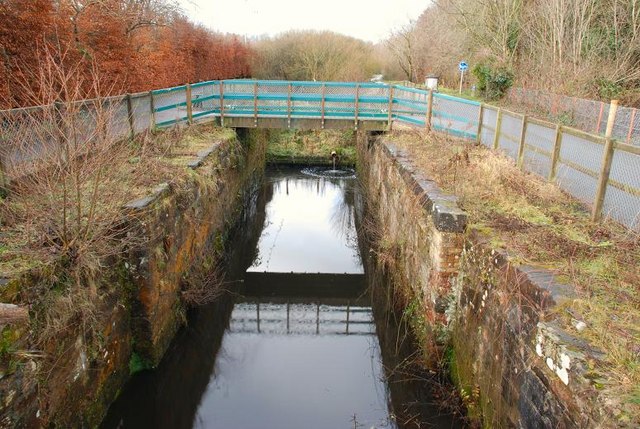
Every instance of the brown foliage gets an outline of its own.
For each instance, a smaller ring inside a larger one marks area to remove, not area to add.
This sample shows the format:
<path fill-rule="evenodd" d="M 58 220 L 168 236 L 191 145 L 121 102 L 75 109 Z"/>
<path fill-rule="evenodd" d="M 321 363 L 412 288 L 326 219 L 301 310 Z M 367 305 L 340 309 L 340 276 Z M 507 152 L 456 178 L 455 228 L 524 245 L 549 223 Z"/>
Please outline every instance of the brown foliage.
<path fill-rule="evenodd" d="M 56 2 L 49 0 L 8 0 L 0 2 L 0 109 L 29 105 L 25 92 L 38 92 L 38 79 L 33 72 L 37 67 L 37 59 L 47 47 L 57 46 L 70 47 L 65 57 L 72 64 L 81 59 L 88 60 L 83 72 L 88 77 L 91 73 L 91 65 L 95 64 L 107 78 L 106 85 L 118 92 L 135 92 L 205 80 L 249 76 L 250 49 L 235 36 L 218 34 L 189 21 L 181 14 L 177 3 L 172 0 L 63 0 Z"/>

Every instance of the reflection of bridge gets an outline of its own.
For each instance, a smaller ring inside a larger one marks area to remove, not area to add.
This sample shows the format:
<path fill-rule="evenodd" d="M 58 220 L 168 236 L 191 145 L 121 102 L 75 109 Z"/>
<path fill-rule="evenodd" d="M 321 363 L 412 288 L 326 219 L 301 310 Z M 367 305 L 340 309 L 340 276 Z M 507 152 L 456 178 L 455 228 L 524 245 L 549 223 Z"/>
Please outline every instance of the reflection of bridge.
<path fill-rule="evenodd" d="M 395 120 L 410 125 L 424 126 L 430 121 L 433 128 L 447 131 L 461 136 L 475 138 L 477 133 L 480 103 L 403 86 L 377 83 L 279 81 L 241 80 L 212 81 L 153 91 L 152 109 L 157 126 L 168 126 L 179 122 L 213 119 L 225 126 L 237 128 L 353 129 L 372 130 L 388 130 Z"/>
<path fill-rule="evenodd" d="M 234 333 L 254 333 L 288 335 L 375 335 L 375 328 L 371 307 L 356 306 L 349 303 L 342 305 L 329 305 L 321 303 L 321 299 L 313 303 L 294 303 L 250 302 L 236 303 L 231 316 L 229 332 Z"/>
<path fill-rule="evenodd" d="M 246 272 L 243 289 L 243 299 L 236 303 L 231 317 L 230 332 L 239 333 L 260 333 L 290 335 L 375 335 L 375 328 L 364 274 L 319 274 Z"/>

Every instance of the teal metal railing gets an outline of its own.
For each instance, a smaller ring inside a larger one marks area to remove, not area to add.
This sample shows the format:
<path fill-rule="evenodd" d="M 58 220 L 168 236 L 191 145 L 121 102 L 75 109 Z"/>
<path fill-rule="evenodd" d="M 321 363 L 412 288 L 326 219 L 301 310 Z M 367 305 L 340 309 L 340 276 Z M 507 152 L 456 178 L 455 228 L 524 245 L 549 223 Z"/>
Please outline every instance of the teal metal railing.
<path fill-rule="evenodd" d="M 356 127 L 359 121 L 376 121 L 397 122 L 412 126 L 423 127 L 427 126 L 462 137 L 477 138 L 480 103 L 442 94 L 400 85 L 390 85 L 378 83 L 289 81 L 233 79 L 211 81 L 152 91 L 153 114 L 156 126 L 163 127 L 204 118 L 220 118 L 223 124 L 225 118 L 234 117 L 253 118 L 257 120 L 263 118 L 316 119 L 321 122 L 339 119 L 353 120 Z"/>

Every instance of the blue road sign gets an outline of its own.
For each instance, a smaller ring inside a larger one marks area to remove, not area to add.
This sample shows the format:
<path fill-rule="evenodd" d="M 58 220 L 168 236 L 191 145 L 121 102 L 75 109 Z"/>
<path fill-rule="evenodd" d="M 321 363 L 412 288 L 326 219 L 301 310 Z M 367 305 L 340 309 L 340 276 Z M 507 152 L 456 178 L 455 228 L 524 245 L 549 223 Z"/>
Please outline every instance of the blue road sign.
<path fill-rule="evenodd" d="M 467 71 L 469 67 L 467 63 L 465 61 L 461 61 L 459 64 L 459 70 L 462 72 Z"/>

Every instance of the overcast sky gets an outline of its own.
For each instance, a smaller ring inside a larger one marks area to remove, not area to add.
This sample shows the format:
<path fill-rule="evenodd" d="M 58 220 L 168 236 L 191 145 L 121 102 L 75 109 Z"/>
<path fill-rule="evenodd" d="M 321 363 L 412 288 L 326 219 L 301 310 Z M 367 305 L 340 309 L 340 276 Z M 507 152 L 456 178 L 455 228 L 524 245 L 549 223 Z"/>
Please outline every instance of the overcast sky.
<path fill-rule="evenodd" d="M 185 12 L 193 21 L 203 24 L 211 29 L 225 33 L 235 33 L 248 36 L 273 35 L 294 29 L 330 30 L 374 42 L 384 39 L 392 30 L 418 17 L 430 5 L 430 0 L 253 0 L 180 0 Z"/>

